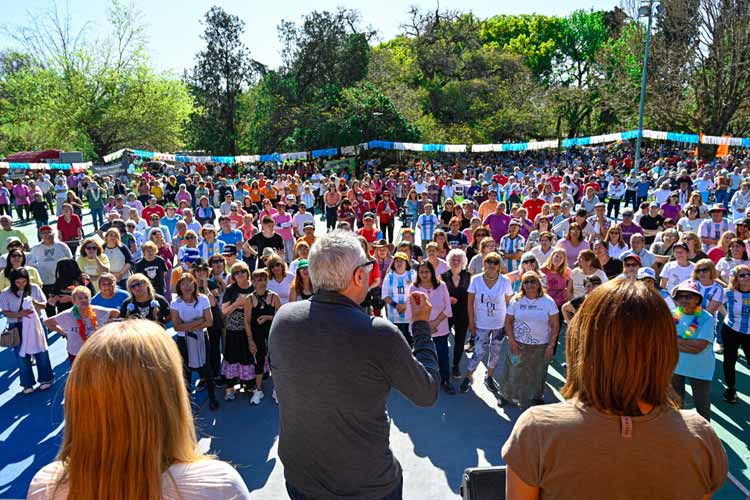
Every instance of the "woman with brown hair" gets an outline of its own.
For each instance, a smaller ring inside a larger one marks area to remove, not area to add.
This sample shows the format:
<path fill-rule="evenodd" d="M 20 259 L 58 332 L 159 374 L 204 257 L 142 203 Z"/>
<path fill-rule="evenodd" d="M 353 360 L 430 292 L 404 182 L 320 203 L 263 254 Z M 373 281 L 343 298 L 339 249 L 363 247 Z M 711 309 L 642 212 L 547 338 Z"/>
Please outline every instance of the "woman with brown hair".
<path fill-rule="evenodd" d="M 720 440 L 707 421 L 692 411 L 682 411 L 670 385 L 678 359 L 675 322 L 661 295 L 641 282 L 618 279 L 596 288 L 586 299 L 586 306 L 577 313 L 569 325 L 566 342 L 567 380 L 561 392 L 567 401 L 557 404 L 533 407 L 522 414 L 501 451 L 507 466 L 506 491 L 508 500 L 591 498 L 613 498 L 708 499 L 723 483 L 727 474 L 727 457 Z M 638 317 L 639 321 L 622 321 L 630 317 Z"/>
<path fill-rule="evenodd" d="M 300 300 L 305 300 L 310 298 L 313 294 L 313 289 L 309 274 L 307 259 L 300 259 L 297 266 L 294 279 L 292 282 L 289 297 L 289 302 L 294 302 Z"/>
<path fill-rule="evenodd" d="M 582 230 L 579 224 L 575 222 L 569 224 L 568 232 L 565 237 L 557 242 L 556 247 L 565 249 L 568 261 L 568 267 L 572 268 L 575 267 L 579 254 L 586 250 L 589 250 L 589 243 L 584 239 Z"/>
<path fill-rule="evenodd" d="M 573 284 L 573 298 L 583 296 L 584 294 L 584 286 L 583 282 L 584 278 L 595 275 L 599 276 L 602 282 L 608 281 L 607 274 L 603 271 L 600 263 L 594 252 L 590 250 L 584 250 L 579 254 L 573 270 L 571 276 Z"/>
<path fill-rule="evenodd" d="M 209 298 L 205 295 L 199 292 L 198 284 L 194 276 L 189 273 L 185 273 L 177 280 L 175 290 L 177 296 L 170 306 L 171 321 L 177 335 L 175 339 L 183 361 L 183 376 L 186 389 L 190 392 L 191 380 L 193 371 L 198 371 L 203 383 L 208 388 L 209 408 L 214 411 L 219 406 L 216 398 L 214 380 L 209 367 L 210 348 L 207 331 L 213 324 L 213 314 Z"/>
<path fill-rule="evenodd" d="M 121 500 L 173 498 L 191 500 L 207 498 L 244 500 L 249 498 L 247 487 L 234 468 L 199 452 L 193 418 L 187 393 L 184 388 L 180 356 L 177 347 L 165 330 L 151 321 L 133 320 L 106 325 L 85 343 L 68 377 L 65 392 L 65 427 L 63 444 L 56 461 L 42 468 L 32 479 L 27 498 L 34 500 L 95 499 Z M 107 409 L 91 419 L 91 408 Z"/>

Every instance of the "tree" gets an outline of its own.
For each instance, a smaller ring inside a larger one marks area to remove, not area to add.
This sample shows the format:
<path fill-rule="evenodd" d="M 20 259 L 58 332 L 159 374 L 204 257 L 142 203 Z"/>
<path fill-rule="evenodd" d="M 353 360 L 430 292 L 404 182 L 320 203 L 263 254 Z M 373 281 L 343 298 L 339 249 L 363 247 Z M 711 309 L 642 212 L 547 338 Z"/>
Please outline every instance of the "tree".
<path fill-rule="evenodd" d="M 189 132 L 193 147 L 210 151 L 216 154 L 237 154 L 239 112 L 239 100 L 243 91 L 265 71 L 264 66 L 250 58 L 250 53 L 240 39 L 244 31 L 244 22 L 236 16 L 228 13 L 215 5 L 206 14 L 204 19 L 205 29 L 201 37 L 206 43 L 205 49 L 198 53 L 196 64 L 185 78 L 196 106 L 190 117 Z"/>
<path fill-rule="evenodd" d="M 5 69 L 0 75 L 0 147 L 5 151 L 51 147 L 82 150 L 88 158 L 100 157 L 122 147 L 137 147 L 172 150 L 181 146 L 183 125 L 191 107 L 190 99 L 183 85 L 169 75 L 155 73 L 149 68 L 145 50 L 145 27 L 137 22 L 143 16 L 114 0 L 109 9 L 109 37 L 89 42 L 84 28 L 74 33 L 70 16 L 55 9 L 43 16 L 33 18 L 28 25 L 11 32 L 21 48 L 21 55 L 12 58 L 16 63 L 4 65 Z"/>

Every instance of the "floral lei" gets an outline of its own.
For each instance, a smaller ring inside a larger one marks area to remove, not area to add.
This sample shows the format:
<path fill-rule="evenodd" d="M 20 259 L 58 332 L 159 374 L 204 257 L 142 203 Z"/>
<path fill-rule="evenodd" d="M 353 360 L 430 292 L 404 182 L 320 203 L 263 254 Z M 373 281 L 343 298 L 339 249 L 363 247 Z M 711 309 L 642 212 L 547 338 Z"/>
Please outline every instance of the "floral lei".
<path fill-rule="evenodd" d="M 702 311 L 702 307 L 698 306 L 693 313 L 693 317 L 691 322 L 688 327 L 684 332 L 677 332 L 683 338 L 690 338 L 694 336 L 696 331 L 698 327 L 698 322 Z M 678 326 L 681 318 L 685 313 L 682 307 L 678 307 L 675 311 L 673 316 L 676 326 Z"/>
<path fill-rule="evenodd" d="M 73 316 L 77 321 L 79 329 L 79 335 L 84 342 L 87 340 L 86 327 L 82 317 L 80 311 L 77 306 L 73 306 L 72 311 Z M 91 324 L 94 331 L 98 328 L 98 324 L 96 314 L 90 306 L 86 312 Z"/>

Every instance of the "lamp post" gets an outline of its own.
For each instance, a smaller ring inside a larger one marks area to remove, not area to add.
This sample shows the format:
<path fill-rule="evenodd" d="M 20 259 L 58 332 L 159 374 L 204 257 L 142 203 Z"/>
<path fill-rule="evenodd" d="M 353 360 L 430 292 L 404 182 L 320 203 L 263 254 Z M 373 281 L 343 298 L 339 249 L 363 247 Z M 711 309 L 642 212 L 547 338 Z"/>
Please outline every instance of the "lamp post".
<path fill-rule="evenodd" d="M 638 127 L 635 158 L 635 169 L 638 170 L 640 166 L 642 137 L 643 133 L 643 121 L 645 98 L 647 78 L 647 67 L 650 44 L 653 13 L 653 6 L 659 0 L 648 0 L 640 6 L 638 13 L 638 17 L 648 17 L 646 39 L 644 59 L 642 73 L 642 78 L 640 96 Z"/>

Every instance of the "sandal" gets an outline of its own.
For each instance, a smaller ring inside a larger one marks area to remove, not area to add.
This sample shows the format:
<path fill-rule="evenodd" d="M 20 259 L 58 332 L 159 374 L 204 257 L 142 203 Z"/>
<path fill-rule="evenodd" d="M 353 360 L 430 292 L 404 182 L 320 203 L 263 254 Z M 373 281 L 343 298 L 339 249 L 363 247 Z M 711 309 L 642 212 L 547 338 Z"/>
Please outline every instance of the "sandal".
<path fill-rule="evenodd" d="M 26 387 L 28 388 L 24 388 L 22 392 L 27 395 L 31 394 L 36 390 L 32 387 Z"/>
<path fill-rule="evenodd" d="M 44 391 L 45 391 L 52 387 L 52 383 L 48 382 L 47 382 L 40 384 L 39 389 L 39 390 Z"/>

